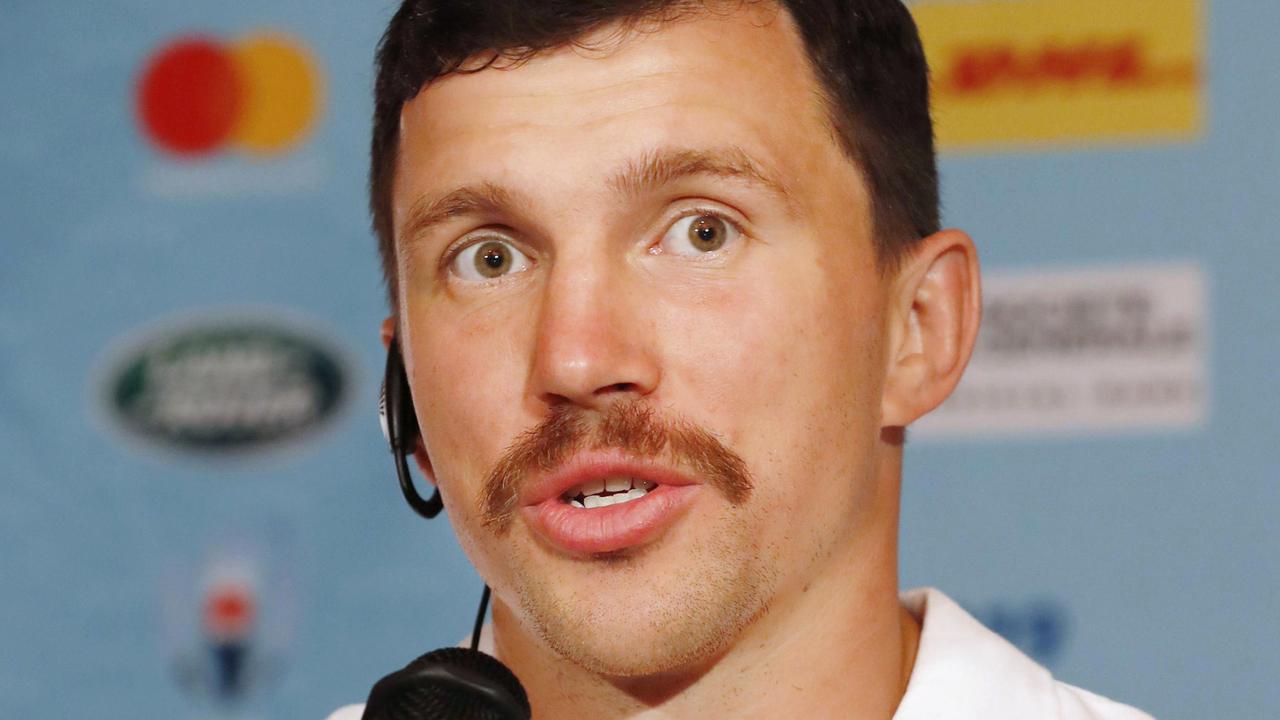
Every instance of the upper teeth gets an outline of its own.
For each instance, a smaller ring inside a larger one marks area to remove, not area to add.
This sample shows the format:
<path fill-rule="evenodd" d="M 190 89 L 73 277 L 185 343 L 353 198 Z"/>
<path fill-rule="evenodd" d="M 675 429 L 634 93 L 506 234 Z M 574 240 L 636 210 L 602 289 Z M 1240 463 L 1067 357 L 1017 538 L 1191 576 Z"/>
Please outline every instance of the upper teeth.
<path fill-rule="evenodd" d="M 628 502 L 644 496 L 657 485 L 653 482 L 626 477 L 611 477 L 589 481 L 569 490 L 564 496 L 574 507 L 590 509 Z"/>

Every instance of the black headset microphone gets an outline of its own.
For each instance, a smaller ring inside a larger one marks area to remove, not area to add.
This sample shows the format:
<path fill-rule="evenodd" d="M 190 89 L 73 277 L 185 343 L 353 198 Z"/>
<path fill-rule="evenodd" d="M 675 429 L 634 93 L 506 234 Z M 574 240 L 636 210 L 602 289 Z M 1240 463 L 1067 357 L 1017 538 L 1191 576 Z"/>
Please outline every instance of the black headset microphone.
<path fill-rule="evenodd" d="M 482 594 L 469 648 L 451 647 L 435 650 L 419 657 L 400 670 L 385 676 L 374 685 L 366 703 L 362 720 L 529 720 L 532 711 L 526 694 L 514 673 L 495 658 L 477 649 L 490 594 L 487 584 Z M 419 430 L 397 338 L 390 342 L 379 408 L 379 419 L 393 455 L 400 487 L 406 501 L 422 517 L 432 519 L 442 511 L 443 505 L 438 488 L 428 501 L 417 492 L 409 473 L 408 458 L 418 444 Z"/>

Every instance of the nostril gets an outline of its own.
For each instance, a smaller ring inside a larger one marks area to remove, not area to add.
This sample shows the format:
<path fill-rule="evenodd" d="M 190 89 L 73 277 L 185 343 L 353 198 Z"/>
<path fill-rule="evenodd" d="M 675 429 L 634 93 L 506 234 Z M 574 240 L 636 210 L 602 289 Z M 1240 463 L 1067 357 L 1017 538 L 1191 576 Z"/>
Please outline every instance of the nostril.
<path fill-rule="evenodd" d="M 597 394 L 622 393 L 637 392 L 638 388 L 634 383 L 621 382 L 605 386 L 597 390 Z"/>

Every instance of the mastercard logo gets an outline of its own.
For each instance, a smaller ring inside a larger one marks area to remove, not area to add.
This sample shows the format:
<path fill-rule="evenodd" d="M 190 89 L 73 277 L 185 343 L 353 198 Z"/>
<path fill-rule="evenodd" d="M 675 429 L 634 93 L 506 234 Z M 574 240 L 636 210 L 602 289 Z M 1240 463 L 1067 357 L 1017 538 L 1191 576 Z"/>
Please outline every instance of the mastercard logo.
<path fill-rule="evenodd" d="M 293 39 L 278 33 L 253 33 L 229 43 L 201 36 L 183 36 L 156 50 L 146 62 L 136 85 L 136 110 L 142 132 L 160 149 L 178 156 L 199 157 L 232 147 L 256 157 L 284 153 L 305 138 L 316 122 L 322 101 L 322 78 L 310 53 Z"/>

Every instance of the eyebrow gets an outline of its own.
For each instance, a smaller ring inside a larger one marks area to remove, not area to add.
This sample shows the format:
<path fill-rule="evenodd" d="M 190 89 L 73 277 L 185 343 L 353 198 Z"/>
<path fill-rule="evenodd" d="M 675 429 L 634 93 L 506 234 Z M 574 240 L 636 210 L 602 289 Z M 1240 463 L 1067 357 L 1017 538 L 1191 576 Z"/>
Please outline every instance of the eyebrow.
<path fill-rule="evenodd" d="M 764 170 L 761 165 L 739 146 L 726 146 L 710 149 L 695 149 L 664 148 L 647 153 L 639 160 L 630 162 L 610 179 L 609 184 L 615 191 L 632 196 L 640 196 L 684 178 L 703 175 L 726 179 L 734 179 L 761 186 L 782 200 L 790 211 L 794 209 L 792 198 L 784 185 Z"/>
<path fill-rule="evenodd" d="M 760 164 L 737 145 L 707 149 L 662 148 L 648 152 L 639 159 L 628 162 L 606 182 L 616 193 L 637 197 L 652 193 L 665 186 L 688 177 L 705 176 L 737 180 L 762 187 L 781 200 L 790 214 L 796 212 L 793 198 L 784 185 L 765 171 Z M 458 217 L 502 214 L 526 203 L 509 190 L 492 182 L 487 181 L 458 187 L 437 198 L 425 197 L 414 203 L 400 237 L 411 241 L 438 225 Z"/>
<path fill-rule="evenodd" d="M 458 217 L 473 215 L 495 214 L 508 210 L 517 204 L 511 192 L 493 182 L 483 182 L 475 184 L 462 186 L 434 199 L 422 198 L 411 207 L 405 226 L 400 236 L 410 241 L 438 225 Z"/>

